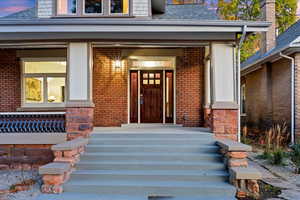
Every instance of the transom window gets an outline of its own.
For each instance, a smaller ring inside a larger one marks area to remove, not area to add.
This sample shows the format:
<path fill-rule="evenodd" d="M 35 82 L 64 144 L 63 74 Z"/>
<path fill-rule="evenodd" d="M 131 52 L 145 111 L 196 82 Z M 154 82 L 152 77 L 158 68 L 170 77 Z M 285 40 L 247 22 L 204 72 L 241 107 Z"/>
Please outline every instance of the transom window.
<path fill-rule="evenodd" d="M 130 0 L 57 0 L 57 16 L 81 16 L 85 15 L 87 16 L 91 15 L 95 16 L 96 15 L 100 16 L 119 15 L 129 15 L 129 4 Z"/>
<path fill-rule="evenodd" d="M 65 101 L 65 96 L 66 74 L 66 63 L 65 59 L 61 58 L 54 59 L 23 59 L 22 90 L 23 106 L 57 106 L 57 104 L 63 104 Z"/>

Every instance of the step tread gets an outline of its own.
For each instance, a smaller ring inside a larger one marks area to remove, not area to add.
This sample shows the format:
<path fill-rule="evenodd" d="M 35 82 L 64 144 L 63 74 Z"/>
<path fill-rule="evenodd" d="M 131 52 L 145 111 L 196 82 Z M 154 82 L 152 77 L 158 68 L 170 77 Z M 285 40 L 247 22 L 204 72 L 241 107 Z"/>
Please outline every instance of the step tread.
<path fill-rule="evenodd" d="M 210 144 L 205 145 L 201 144 L 197 145 L 179 145 L 181 146 L 168 144 L 164 145 L 159 144 L 155 145 L 154 144 L 144 145 L 139 145 L 135 144 L 127 145 L 118 144 L 114 145 L 108 144 L 88 144 L 87 147 L 116 147 L 137 148 L 141 147 L 142 148 L 155 148 L 153 147 L 164 148 L 197 148 L 201 149 L 202 148 L 214 148 L 218 149 L 221 148 L 216 145 Z"/>
<path fill-rule="evenodd" d="M 69 186 L 75 185 L 82 186 L 122 186 L 143 187 L 155 187 L 178 188 L 176 187 L 185 188 L 210 188 L 231 189 L 235 189 L 235 187 L 226 182 L 222 182 L 222 181 L 218 182 L 198 181 L 197 182 L 193 181 L 158 181 L 146 180 L 148 181 L 136 180 L 132 181 L 128 180 L 96 180 L 73 180 L 71 179 L 70 181 L 65 184 Z"/>
<path fill-rule="evenodd" d="M 187 171 L 181 170 L 171 170 L 173 171 L 165 170 L 134 170 L 136 171 L 130 170 L 76 170 L 76 171 L 71 174 L 75 174 L 92 175 L 99 174 L 103 174 L 122 175 L 170 175 L 174 175 L 179 176 L 183 175 L 200 176 L 229 176 L 228 172 L 227 172 L 223 170 L 185 170 Z"/>
<path fill-rule="evenodd" d="M 200 157 L 203 156 L 218 157 L 222 157 L 221 154 L 215 153 L 195 152 L 197 153 L 192 152 L 186 153 L 170 152 L 164 153 L 166 152 L 140 152 L 142 153 L 138 152 L 86 152 L 83 156 L 83 157 L 86 156 L 177 156 L 181 157 L 190 156 L 196 156 Z"/>
<path fill-rule="evenodd" d="M 143 161 L 133 160 L 131 161 L 81 161 L 77 164 L 124 164 L 135 165 L 140 164 L 153 165 L 197 165 L 195 166 L 200 165 L 225 165 L 221 162 L 213 161 L 204 161 L 198 162 L 182 161 L 178 160 L 174 161 Z"/>
<path fill-rule="evenodd" d="M 59 195 L 59 200 L 111 200 L 149 200 L 148 197 L 144 196 L 122 195 L 107 195 L 91 194 L 93 193 L 88 194 L 82 193 L 65 192 Z M 209 199 L 210 200 L 232 200 L 236 198 L 233 196 L 228 195 L 224 194 L 220 195 L 210 194 L 204 194 L 206 195 L 196 196 L 179 196 L 170 198 L 152 199 L 155 200 L 205 200 Z M 58 200 L 58 198 L 57 194 L 42 194 L 37 197 L 37 200 Z"/>

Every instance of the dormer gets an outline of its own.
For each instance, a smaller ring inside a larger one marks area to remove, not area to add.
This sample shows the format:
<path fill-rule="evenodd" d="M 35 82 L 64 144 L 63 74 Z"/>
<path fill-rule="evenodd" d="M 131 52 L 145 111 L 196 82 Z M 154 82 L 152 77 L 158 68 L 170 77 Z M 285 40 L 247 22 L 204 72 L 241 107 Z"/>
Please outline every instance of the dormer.
<path fill-rule="evenodd" d="M 64 17 L 103 17 L 107 18 L 112 17 L 125 17 L 147 17 L 151 16 L 151 0 L 38 0 L 37 7 L 37 14 L 38 18 Z"/>

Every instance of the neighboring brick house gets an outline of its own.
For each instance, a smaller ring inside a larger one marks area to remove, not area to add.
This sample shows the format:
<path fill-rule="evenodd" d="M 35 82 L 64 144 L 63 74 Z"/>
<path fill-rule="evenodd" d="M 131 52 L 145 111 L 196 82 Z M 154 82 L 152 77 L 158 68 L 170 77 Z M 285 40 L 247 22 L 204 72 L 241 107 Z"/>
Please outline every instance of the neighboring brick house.
<path fill-rule="evenodd" d="M 299 105 L 299 86 L 298 73 L 300 62 L 299 46 L 300 32 L 300 21 L 297 22 L 276 38 L 275 7 L 275 0 L 268 0 L 266 5 L 264 3 L 265 13 L 265 18 L 273 24 L 267 33 L 263 34 L 262 47 L 260 51 L 259 51 L 242 64 L 241 73 L 242 102 L 244 102 L 242 112 L 242 125 L 254 129 L 264 131 L 271 127 L 272 124 L 286 121 L 291 129 L 292 136 L 300 134 L 300 120 L 298 112 L 300 108 Z M 293 78 L 292 74 L 294 68 L 295 74 Z M 294 103 L 294 107 L 290 106 Z M 294 92 L 294 99 L 292 90 Z M 295 103 L 292 102 L 293 98 Z"/>
<path fill-rule="evenodd" d="M 38 0 L 35 8 L 29 9 L 0 19 L 0 132 L 14 132 L 0 139 L 1 146 L 10 149 L 27 147 L 35 149 L 46 148 L 62 140 L 70 140 L 80 136 L 88 137 L 94 126 L 120 126 L 126 124 L 156 123 L 161 124 L 177 124 L 189 127 L 209 127 L 216 137 L 237 140 L 239 132 L 237 79 L 238 69 L 236 53 L 238 44 L 237 35 L 244 33 L 263 32 L 268 29 L 269 22 L 220 21 L 214 12 L 201 4 L 183 5 L 179 2 L 147 0 L 76 1 L 60 0 Z M 57 130 L 68 133 L 59 137 L 50 133 Z M 16 132 L 41 132 L 47 133 L 21 135 Z M 27 155 L 24 150 L 21 156 Z"/>

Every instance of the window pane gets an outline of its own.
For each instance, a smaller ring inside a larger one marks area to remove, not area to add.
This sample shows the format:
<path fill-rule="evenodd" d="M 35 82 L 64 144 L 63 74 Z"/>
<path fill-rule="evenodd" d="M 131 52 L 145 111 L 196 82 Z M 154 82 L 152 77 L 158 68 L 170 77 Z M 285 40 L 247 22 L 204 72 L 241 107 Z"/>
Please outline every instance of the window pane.
<path fill-rule="evenodd" d="M 77 0 L 57 0 L 57 14 L 60 15 L 76 14 L 77 10 Z"/>
<path fill-rule="evenodd" d="M 102 13 L 102 0 L 86 0 L 84 1 L 85 3 L 85 13 Z"/>
<path fill-rule="evenodd" d="M 42 103 L 43 101 L 43 78 L 25 78 L 25 102 L 28 103 Z"/>
<path fill-rule="evenodd" d="M 66 63 L 65 61 L 60 62 L 50 61 L 32 62 L 27 62 L 27 61 L 24 63 L 25 67 L 25 73 L 33 73 L 31 74 L 40 73 L 66 73 Z"/>
<path fill-rule="evenodd" d="M 65 78 L 55 78 L 49 77 L 47 78 L 48 96 L 48 102 L 51 103 L 60 103 L 64 102 L 65 98 Z"/>
<path fill-rule="evenodd" d="M 122 14 L 128 14 L 129 10 L 129 0 L 111 0 L 111 13 Z"/>

